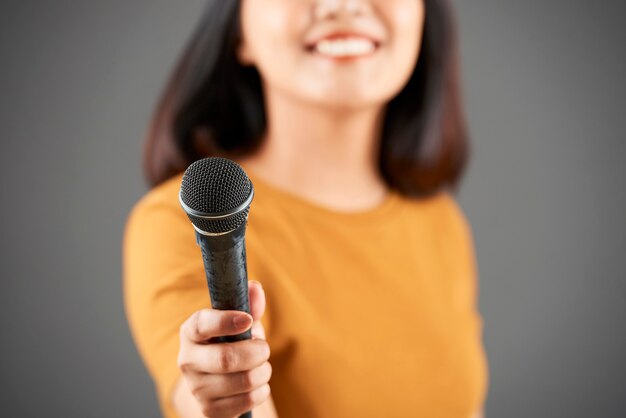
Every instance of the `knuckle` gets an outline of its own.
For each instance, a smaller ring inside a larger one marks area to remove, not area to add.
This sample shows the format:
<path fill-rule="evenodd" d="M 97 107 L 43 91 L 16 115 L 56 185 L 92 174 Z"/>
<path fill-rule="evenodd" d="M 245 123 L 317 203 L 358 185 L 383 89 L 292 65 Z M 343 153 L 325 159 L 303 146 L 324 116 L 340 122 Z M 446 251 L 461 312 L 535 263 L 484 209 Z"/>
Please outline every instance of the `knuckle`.
<path fill-rule="evenodd" d="M 192 367 L 191 363 L 188 359 L 183 356 L 179 355 L 177 362 L 177 365 L 180 370 L 184 373 L 186 373 L 190 371 Z"/>
<path fill-rule="evenodd" d="M 219 369 L 223 372 L 229 372 L 235 369 L 237 365 L 238 357 L 234 349 L 230 346 L 224 343 L 220 348 L 217 359 L 217 365 Z"/>
<path fill-rule="evenodd" d="M 194 339 L 199 339 L 203 336 L 202 329 L 202 325 L 203 325 L 201 320 L 203 311 L 202 310 L 194 313 L 192 317 L 191 324 L 191 335 L 192 335 Z"/>
<path fill-rule="evenodd" d="M 198 312 L 194 312 L 185 322 L 183 322 L 179 329 L 180 336 L 181 340 L 185 339 L 194 338 L 196 334 L 195 331 L 197 328 L 198 320 L 198 316 L 199 318 Z"/>
<path fill-rule="evenodd" d="M 249 389 L 253 387 L 254 387 L 255 380 L 256 382 L 255 376 L 253 371 L 246 371 L 240 373 L 240 384 L 243 390 L 244 389 Z"/>
<path fill-rule="evenodd" d="M 189 319 L 182 323 L 179 328 L 179 337 L 182 342 L 190 337 L 187 336 L 191 333 L 189 332 L 190 326 L 190 322 L 191 318 L 189 318 Z"/>
<path fill-rule="evenodd" d="M 207 390 L 207 386 L 203 382 L 199 380 L 191 381 L 187 381 L 187 386 L 189 390 L 196 400 L 201 403 L 208 403 L 210 399 L 211 395 Z"/>
<path fill-rule="evenodd" d="M 199 400 L 201 399 L 202 391 L 202 386 L 195 384 L 191 384 L 190 383 L 189 388 L 192 394 L 195 398 Z"/>
<path fill-rule="evenodd" d="M 248 409 L 252 409 L 252 408 L 266 400 L 269 395 L 269 385 L 265 384 L 259 388 L 243 395 L 243 404 L 245 404 Z"/>
<path fill-rule="evenodd" d="M 255 392 L 257 391 L 250 391 L 252 392 L 245 393 L 243 396 L 242 404 L 245 405 L 246 409 L 251 409 L 255 406 L 256 402 L 256 397 Z"/>

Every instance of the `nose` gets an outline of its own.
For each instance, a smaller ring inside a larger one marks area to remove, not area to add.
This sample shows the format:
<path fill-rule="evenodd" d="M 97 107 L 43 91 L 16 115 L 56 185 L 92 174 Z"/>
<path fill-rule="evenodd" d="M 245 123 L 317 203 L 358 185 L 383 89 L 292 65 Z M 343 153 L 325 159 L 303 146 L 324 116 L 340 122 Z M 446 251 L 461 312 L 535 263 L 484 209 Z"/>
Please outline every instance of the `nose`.
<path fill-rule="evenodd" d="M 371 6 L 368 0 L 316 0 L 314 6 L 314 15 L 317 20 L 330 19 L 336 19 L 342 16 L 350 16 L 354 17 L 364 15 L 370 11 Z"/>

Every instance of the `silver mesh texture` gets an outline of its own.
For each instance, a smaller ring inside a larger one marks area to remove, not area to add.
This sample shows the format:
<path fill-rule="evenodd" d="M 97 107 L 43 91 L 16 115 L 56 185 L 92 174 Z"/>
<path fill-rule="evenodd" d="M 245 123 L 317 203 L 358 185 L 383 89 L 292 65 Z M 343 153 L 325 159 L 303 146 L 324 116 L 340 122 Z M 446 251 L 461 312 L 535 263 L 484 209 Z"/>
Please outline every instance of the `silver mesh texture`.
<path fill-rule="evenodd" d="M 187 214 L 194 226 L 200 230 L 208 233 L 217 234 L 228 232 L 237 229 L 242 223 L 246 222 L 247 216 L 249 211 L 249 207 L 236 215 L 226 218 L 218 220 L 210 220 L 196 217 L 190 214 Z"/>

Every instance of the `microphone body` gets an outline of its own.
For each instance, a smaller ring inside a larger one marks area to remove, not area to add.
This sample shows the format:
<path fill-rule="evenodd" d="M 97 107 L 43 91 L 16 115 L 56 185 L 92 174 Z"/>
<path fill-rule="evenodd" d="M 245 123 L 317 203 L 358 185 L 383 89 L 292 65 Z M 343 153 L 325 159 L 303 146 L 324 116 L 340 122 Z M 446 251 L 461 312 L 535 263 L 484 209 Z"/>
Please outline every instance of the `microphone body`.
<path fill-rule="evenodd" d="M 196 231 L 196 240 L 201 250 L 212 307 L 221 310 L 237 310 L 250 313 L 248 294 L 248 285 L 245 243 L 246 222 L 235 230 L 222 235 L 208 236 Z M 214 338 L 216 342 L 233 342 L 251 338 L 251 330 L 237 335 Z"/>

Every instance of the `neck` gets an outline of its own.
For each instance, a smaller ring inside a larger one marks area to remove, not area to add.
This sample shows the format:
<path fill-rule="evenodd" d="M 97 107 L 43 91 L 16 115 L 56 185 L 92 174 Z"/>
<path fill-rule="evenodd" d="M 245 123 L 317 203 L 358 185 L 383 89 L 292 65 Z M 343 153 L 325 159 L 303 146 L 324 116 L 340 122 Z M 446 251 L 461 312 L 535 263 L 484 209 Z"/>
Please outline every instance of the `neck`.
<path fill-rule="evenodd" d="M 378 149 L 383 109 L 379 107 L 356 109 L 334 109 L 302 103 L 275 92 L 268 92 L 266 100 L 267 129 L 261 148 L 253 155 L 240 159 L 241 163 L 265 181 L 275 186 L 301 196 L 321 205 L 341 211 L 352 211 L 365 210 L 379 204 L 387 195 L 387 187 L 379 174 L 378 165 Z"/>

